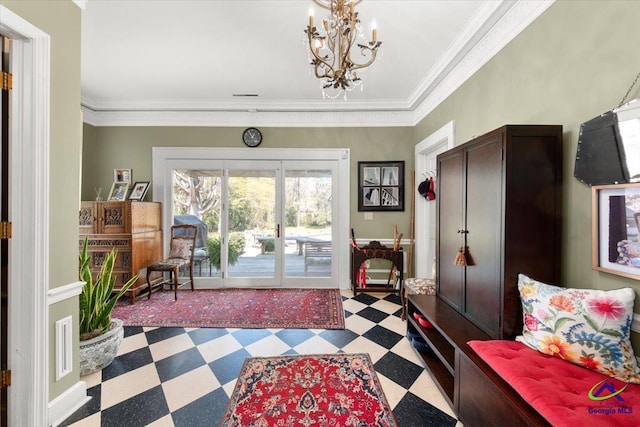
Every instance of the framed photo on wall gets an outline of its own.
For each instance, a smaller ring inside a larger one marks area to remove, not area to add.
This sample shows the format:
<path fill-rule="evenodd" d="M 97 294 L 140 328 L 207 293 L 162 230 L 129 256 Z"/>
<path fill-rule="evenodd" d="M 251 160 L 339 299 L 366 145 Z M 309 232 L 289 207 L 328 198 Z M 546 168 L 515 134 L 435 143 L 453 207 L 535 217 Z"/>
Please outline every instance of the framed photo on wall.
<path fill-rule="evenodd" d="M 129 195 L 128 199 L 134 201 L 143 201 L 146 194 L 150 185 L 149 180 L 144 182 L 136 182 L 132 187 L 131 193 Z"/>
<path fill-rule="evenodd" d="M 404 161 L 375 161 L 373 162 L 358 162 L 358 211 L 404 211 Z"/>
<path fill-rule="evenodd" d="M 623 184 L 592 186 L 592 269 L 633 279 L 640 281 L 640 183 Z"/>

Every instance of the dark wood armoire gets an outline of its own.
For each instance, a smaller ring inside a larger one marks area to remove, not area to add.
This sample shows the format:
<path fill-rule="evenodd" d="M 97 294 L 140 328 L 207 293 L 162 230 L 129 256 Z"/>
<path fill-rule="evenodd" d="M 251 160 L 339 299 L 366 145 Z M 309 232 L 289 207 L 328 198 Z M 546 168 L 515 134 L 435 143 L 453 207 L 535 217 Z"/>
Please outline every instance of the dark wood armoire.
<path fill-rule="evenodd" d="M 557 284 L 560 280 L 562 149 L 562 127 L 555 125 L 506 125 L 439 155 L 437 159 L 438 184 L 436 253 L 437 257 L 437 295 L 493 339 L 509 339 L 521 333 L 522 323 L 521 305 L 517 288 L 518 272 L 547 283 Z M 459 254 L 461 249 L 464 256 L 465 266 Z"/>

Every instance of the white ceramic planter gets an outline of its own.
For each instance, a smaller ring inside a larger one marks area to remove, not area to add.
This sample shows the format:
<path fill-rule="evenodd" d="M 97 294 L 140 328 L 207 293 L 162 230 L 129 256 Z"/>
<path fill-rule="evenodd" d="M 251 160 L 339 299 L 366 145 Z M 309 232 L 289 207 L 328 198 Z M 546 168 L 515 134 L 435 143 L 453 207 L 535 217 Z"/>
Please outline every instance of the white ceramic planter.
<path fill-rule="evenodd" d="M 112 328 L 104 334 L 85 341 L 80 341 L 80 350 L 79 354 L 80 364 L 80 375 L 84 376 L 102 369 L 112 363 L 117 353 L 124 336 L 123 322 L 119 319 L 112 319 Z"/>

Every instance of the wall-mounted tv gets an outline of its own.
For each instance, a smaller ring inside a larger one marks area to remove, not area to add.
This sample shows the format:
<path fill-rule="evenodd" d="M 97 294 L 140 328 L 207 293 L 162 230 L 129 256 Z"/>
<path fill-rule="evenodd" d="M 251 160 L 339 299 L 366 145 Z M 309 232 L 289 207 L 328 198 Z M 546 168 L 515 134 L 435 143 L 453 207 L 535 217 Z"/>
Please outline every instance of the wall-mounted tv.
<path fill-rule="evenodd" d="M 575 162 L 574 175 L 580 181 L 590 186 L 597 185 L 636 182 L 640 181 L 640 99 L 632 101 L 625 105 L 594 118 L 581 125 Z"/>

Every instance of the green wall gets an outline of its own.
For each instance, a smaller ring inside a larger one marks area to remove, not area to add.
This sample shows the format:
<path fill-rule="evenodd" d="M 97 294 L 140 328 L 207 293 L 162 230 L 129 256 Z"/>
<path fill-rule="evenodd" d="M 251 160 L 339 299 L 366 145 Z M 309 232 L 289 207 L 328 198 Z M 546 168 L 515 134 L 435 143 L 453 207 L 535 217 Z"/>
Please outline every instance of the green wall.
<path fill-rule="evenodd" d="M 563 284 L 574 287 L 615 288 L 625 286 L 638 287 L 635 281 L 590 270 L 591 228 L 590 189 L 572 177 L 579 124 L 617 105 L 640 68 L 637 42 L 640 38 L 640 1 L 559 1 L 414 128 L 263 128 L 264 147 L 343 147 L 351 149 L 352 167 L 351 189 L 355 189 L 358 160 L 406 160 L 406 207 L 410 206 L 409 173 L 413 164 L 413 145 L 450 120 L 454 120 L 458 144 L 506 123 L 561 123 L 565 130 L 564 169 L 564 230 L 562 246 Z M 77 280 L 77 218 L 80 166 L 82 158 L 82 199 L 94 199 L 94 186 L 111 187 L 113 168 L 133 168 L 133 180 L 151 180 L 151 146 L 220 146 L 239 147 L 241 128 L 158 128 L 84 127 L 84 148 L 80 154 L 81 117 L 80 112 L 80 9 L 69 0 L 0 1 L 1 3 L 51 36 L 50 197 L 50 287 L 57 287 Z M 353 207 L 350 222 L 360 237 L 390 237 L 392 224 L 397 223 L 401 232 L 408 229 L 408 210 L 403 213 L 374 213 L 374 221 L 363 221 L 362 214 Z M 70 314 L 77 318 L 77 298 L 51 306 L 49 324 Z M 50 399 L 54 399 L 79 380 L 75 370 L 58 383 L 50 373 Z M 53 367 L 53 346 L 49 358 Z M 637 88 L 631 97 L 640 96 Z M 354 193 L 351 204 L 357 207 Z"/>
<path fill-rule="evenodd" d="M 455 135 L 457 144 L 504 124 L 535 123 L 564 125 L 563 195 L 562 284 L 571 287 L 610 289 L 628 286 L 640 290 L 639 282 L 591 270 L 591 189 L 573 177 L 574 164 L 580 124 L 604 112 L 617 107 L 640 69 L 637 43 L 640 38 L 640 1 L 558 1 L 471 78 L 416 126 L 414 140 L 418 141 L 451 120 L 455 120 Z M 629 99 L 640 96 L 640 87 L 635 87 Z M 640 312 L 637 302 L 635 312 Z"/>
<path fill-rule="evenodd" d="M 50 36 L 50 171 L 49 179 L 50 193 L 49 277 L 50 289 L 78 281 L 78 239 L 77 224 L 79 201 L 80 151 L 82 142 L 82 126 L 80 106 L 80 34 L 81 24 L 80 9 L 71 0 L 55 1 L 10 1 L 0 0 L 2 4 Z M 54 399 L 80 379 L 77 370 L 55 382 L 53 335 L 50 335 L 49 368 L 49 400 Z M 50 334 L 56 321 L 69 315 L 78 318 L 78 302 L 76 298 L 50 306 L 49 315 Z M 74 366 L 78 366 L 77 354 L 74 354 Z M 20 145 L 24 141 L 11 141 Z"/>
<path fill-rule="evenodd" d="M 350 224 L 355 230 L 357 236 L 369 238 L 393 238 L 393 223 L 408 239 L 409 233 L 409 215 L 411 202 L 410 172 L 413 167 L 413 129 L 399 127 L 383 128 L 261 128 L 263 135 L 263 143 L 255 149 L 257 153 L 264 148 L 351 148 L 351 207 Z M 243 128 L 223 127 L 94 127 L 84 124 L 84 142 L 85 152 L 92 152 L 95 160 L 91 165 L 84 165 L 82 196 L 84 200 L 94 200 L 96 187 L 102 187 L 102 196 L 106 197 L 113 181 L 113 168 L 132 168 L 133 181 L 152 180 L 152 147 L 244 147 L 241 137 Z M 375 212 L 373 221 L 364 221 L 362 212 L 357 212 L 357 161 L 405 160 L 405 212 Z M 146 197 L 150 200 L 154 195 L 150 194 Z"/>

